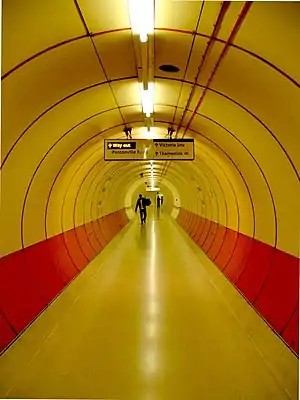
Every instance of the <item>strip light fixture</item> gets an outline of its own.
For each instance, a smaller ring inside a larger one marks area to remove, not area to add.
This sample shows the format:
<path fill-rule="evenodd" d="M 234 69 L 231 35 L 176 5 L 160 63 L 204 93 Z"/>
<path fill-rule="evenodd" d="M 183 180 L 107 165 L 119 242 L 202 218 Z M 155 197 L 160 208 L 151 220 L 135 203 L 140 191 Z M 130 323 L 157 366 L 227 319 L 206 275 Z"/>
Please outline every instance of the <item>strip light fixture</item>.
<path fill-rule="evenodd" d="M 153 74 L 154 66 L 154 44 L 153 40 L 154 32 L 154 21 L 155 17 L 154 8 L 154 0 L 127 0 L 132 33 L 135 36 L 139 36 L 139 46 L 137 37 L 134 41 L 138 56 L 137 57 L 139 69 L 138 74 L 142 107 L 142 110 L 146 117 L 145 124 L 148 129 L 148 138 L 150 138 L 150 127 L 152 123 L 151 115 L 154 111 L 154 79 Z"/>
<path fill-rule="evenodd" d="M 148 139 L 153 139 L 155 135 L 154 132 L 153 127 L 148 126 L 150 127 L 145 127 L 145 137 Z"/>
<path fill-rule="evenodd" d="M 151 159 L 150 164 L 151 180 L 151 187 L 153 188 L 155 186 L 154 177 L 154 173 L 153 162 Z"/>
<path fill-rule="evenodd" d="M 150 117 L 153 112 L 154 108 L 154 84 L 153 82 L 149 82 L 148 84 L 148 88 L 146 91 L 143 87 L 143 83 L 140 83 L 141 96 L 143 112 L 146 114 L 146 117 Z"/>
<path fill-rule="evenodd" d="M 128 0 L 128 4 L 131 26 L 133 34 L 139 34 L 141 42 L 147 42 L 149 34 L 154 34 L 154 0 Z"/>

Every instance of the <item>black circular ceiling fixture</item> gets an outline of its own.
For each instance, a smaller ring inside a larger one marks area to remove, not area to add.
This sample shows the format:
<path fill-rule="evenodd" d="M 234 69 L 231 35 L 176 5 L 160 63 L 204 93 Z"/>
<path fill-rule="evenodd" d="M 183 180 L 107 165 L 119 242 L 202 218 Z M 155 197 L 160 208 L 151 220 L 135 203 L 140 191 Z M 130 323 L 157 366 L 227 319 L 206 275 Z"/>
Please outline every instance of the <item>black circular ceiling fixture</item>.
<path fill-rule="evenodd" d="M 168 64 L 164 64 L 164 65 L 159 66 L 159 69 L 164 72 L 168 72 L 172 73 L 179 72 L 180 69 L 177 66 Z"/>

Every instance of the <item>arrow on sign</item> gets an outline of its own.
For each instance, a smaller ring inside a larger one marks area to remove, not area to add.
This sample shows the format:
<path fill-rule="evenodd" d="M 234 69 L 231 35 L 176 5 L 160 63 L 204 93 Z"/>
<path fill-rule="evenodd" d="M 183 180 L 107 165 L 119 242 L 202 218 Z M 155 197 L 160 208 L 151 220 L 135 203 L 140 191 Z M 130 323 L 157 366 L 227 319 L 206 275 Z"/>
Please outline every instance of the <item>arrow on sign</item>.
<path fill-rule="evenodd" d="M 155 152 L 156 156 L 160 153 L 156 152 Z"/>
<path fill-rule="evenodd" d="M 156 148 L 158 145 L 158 143 L 155 143 Z"/>
<path fill-rule="evenodd" d="M 111 142 L 110 144 L 109 142 L 108 147 L 111 148 L 112 146 Z"/>

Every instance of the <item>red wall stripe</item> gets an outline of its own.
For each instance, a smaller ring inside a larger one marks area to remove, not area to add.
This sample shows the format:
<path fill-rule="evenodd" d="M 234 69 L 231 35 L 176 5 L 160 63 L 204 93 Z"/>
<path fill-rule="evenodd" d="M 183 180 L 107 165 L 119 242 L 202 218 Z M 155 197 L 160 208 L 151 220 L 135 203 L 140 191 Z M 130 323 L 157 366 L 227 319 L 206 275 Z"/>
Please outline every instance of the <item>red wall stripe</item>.
<path fill-rule="evenodd" d="M 206 239 L 202 245 L 202 247 L 203 251 L 207 252 L 210 248 L 212 245 L 216 234 L 218 229 L 218 224 L 212 221 L 211 220 L 210 228 L 208 233 Z"/>
<path fill-rule="evenodd" d="M 224 269 L 224 273 L 231 281 L 235 283 L 237 282 L 245 267 L 246 262 L 248 258 L 252 248 L 253 239 L 243 234 L 239 233 L 237 237 L 236 245 L 234 251 L 230 260 Z"/>
<path fill-rule="evenodd" d="M 198 225 L 198 229 L 196 234 L 194 238 L 194 240 L 197 244 L 204 228 L 205 223 L 205 219 L 201 217 L 198 216 L 196 220 L 196 222 Z"/>
<path fill-rule="evenodd" d="M 83 269 L 128 222 L 127 214 L 123 209 L 81 226 L 55 236 L 1 258 L 0 263 L 0 351 L 6 348 L 36 317 L 64 288 Z M 103 232 L 105 236 L 104 241 Z"/>
<path fill-rule="evenodd" d="M 79 245 L 86 258 L 90 261 L 94 258 L 97 253 L 96 252 L 92 247 L 89 241 L 86 230 L 84 225 L 75 228 L 76 236 Z"/>
<path fill-rule="evenodd" d="M 213 260 L 216 258 L 222 246 L 222 244 L 225 238 L 226 231 L 226 227 L 222 226 L 223 225 L 218 225 L 218 229 L 217 230 L 212 244 L 210 249 L 207 251 L 207 255 Z"/>
<path fill-rule="evenodd" d="M 253 240 L 253 245 L 244 268 L 243 272 L 240 276 L 236 284 L 239 289 L 246 297 L 251 303 L 254 302 L 258 295 L 267 276 L 270 264 L 272 263 L 274 248 L 270 246 L 267 246 L 263 243 L 257 240 Z"/>
<path fill-rule="evenodd" d="M 241 233 L 217 224 L 181 208 L 177 220 L 179 224 L 187 233 L 196 232 L 193 239 L 206 254 L 218 267 L 224 274 L 240 291 L 245 297 L 274 330 L 295 352 L 299 355 L 299 317 L 298 313 L 299 307 L 299 262 L 298 258 Z M 194 226 L 190 225 L 193 220 Z"/>
<path fill-rule="evenodd" d="M 69 255 L 75 266 L 78 271 L 81 271 L 86 265 L 88 261 L 88 259 L 81 249 L 78 242 L 75 229 L 71 229 L 71 230 L 64 232 L 62 236 L 67 250 Z"/>
<path fill-rule="evenodd" d="M 198 243 L 200 247 L 202 247 L 208 235 L 210 229 L 211 223 L 211 221 L 207 220 L 205 220 L 205 222 L 203 226 L 203 229 L 200 236 L 199 235 Z"/>
<path fill-rule="evenodd" d="M 0 349 L 2 349 L 6 347 L 15 337 L 15 334 L 5 319 L 1 312 L 0 313 L 0 333 L 1 331 L 0 340 Z"/>
<path fill-rule="evenodd" d="M 46 305 L 46 300 L 40 297 L 37 277 L 33 276 L 31 268 L 28 268 L 23 251 L 18 251 L 8 256 L 4 257 L 0 260 L 0 306 L 8 321 L 12 325 L 16 332 L 20 332 Z"/>
<path fill-rule="evenodd" d="M 63 289 L 66 284 L 66 282 L 60 274 L 60 270 L 49 253 L 48 243 L 45 241 L 38 246 L 31 246 L 27 248 L 27 251 L 22 252 L 26 262 L 26 277 L 36 283 L 36 291 L 41 299 L 43 299 L 43 304 L 47 304 L 52 301 L 55 296 Z"/>
<path fill-rule="evenodd" d="M 285 328 L 293 313 L 299 297 L 299 260 L 295 257 L 280 250 L 276 249 L 273 263 L 270 272 L 269 278 L 266 283 L 258 298 L 254 304 L 261 314 L 265 316 L 267 320 L 271 320 L 276 331 L 280 332 Z"/>
<path fill-rule="evenodd" d="M 106 245 L 106 241 L 100 228 L 100 225 L 98 219 L 97 221 L 93 221 L 93 229 L 98 240 L 101 246 L 101 249 L 105 247 Z"/>
<path fill-rule="evenodd" d="M 290 344 L 291 347 L 295 350 L 298 355 L 299 353 L 299 308 L 297 307 L 293 314 L 293 315 L 287 326 L 283 332 L 282 335 L 286 342 Z"/>
<path fill-rule="evenodd" d="M 232 230 L 226 227 L 226 231 L 225 235 L 220 251 L 214 261 L 217 266 L 223 271 L 230 260 L 230 258 L 234 250 L 238 235 L 238 232 Z"/>
<path fill-rule="evenodd" d="M 97 254 L 101 251 L 102 247 L 99 241 L 93 228 L 94 226 L 93 222 L 90 222 L 85 225 L 86 234 L 92 247 L 96 254 Z"/>

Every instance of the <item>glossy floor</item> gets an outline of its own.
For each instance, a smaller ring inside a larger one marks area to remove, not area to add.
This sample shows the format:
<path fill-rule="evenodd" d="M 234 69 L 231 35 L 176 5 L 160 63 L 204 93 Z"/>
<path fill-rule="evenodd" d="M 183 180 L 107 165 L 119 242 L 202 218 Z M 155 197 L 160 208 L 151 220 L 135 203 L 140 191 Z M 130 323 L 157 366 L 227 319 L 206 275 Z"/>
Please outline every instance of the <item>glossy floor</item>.
<path fill-rule="evenodd" d="M 159 217 L 148 220 L 146 226 L 140 226 L 138 220 L 133 221 L 114 240 L 51 305 L 0 358 L 0 397 L 21 398 L 87 398 L 133 400 L 256 399 L 281 399 L 296 398 L 297 384 L 297 359 L 274 334 L 214 266 L 170 218 Z M 268 361 L 254 339 L 258 329 L 258 338 L 263 338 L 273 359 Z M 235 303 L 242 311 L 243 318 L 247 318 L 248 329 L 235 310 Z M 283 368 L 282 377 L 276 370 L 276 361 Z M 253 335 L 249 334 L 249 328 L 254 324 Z"/>

